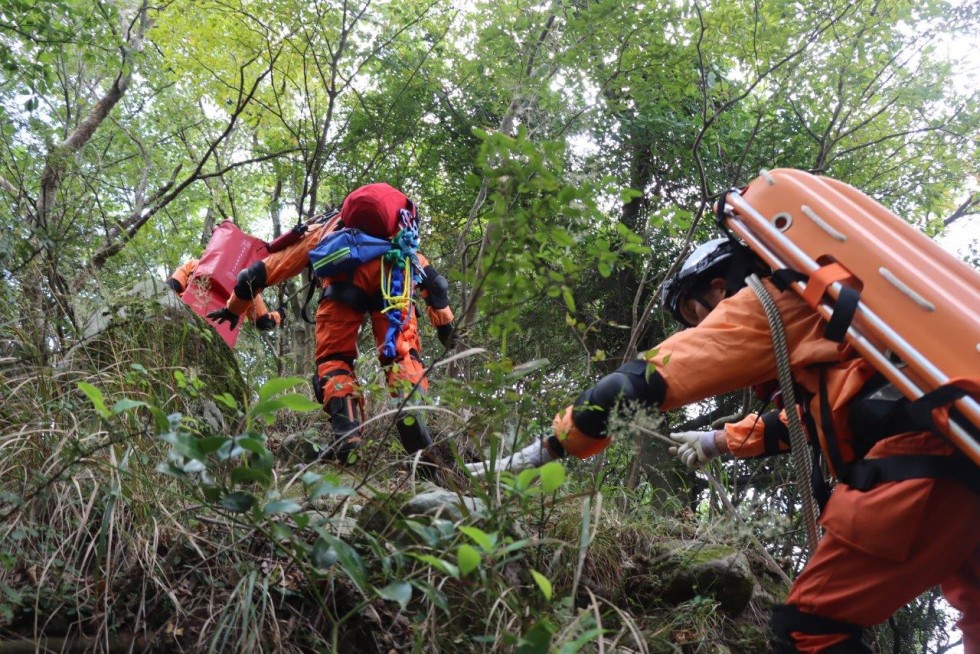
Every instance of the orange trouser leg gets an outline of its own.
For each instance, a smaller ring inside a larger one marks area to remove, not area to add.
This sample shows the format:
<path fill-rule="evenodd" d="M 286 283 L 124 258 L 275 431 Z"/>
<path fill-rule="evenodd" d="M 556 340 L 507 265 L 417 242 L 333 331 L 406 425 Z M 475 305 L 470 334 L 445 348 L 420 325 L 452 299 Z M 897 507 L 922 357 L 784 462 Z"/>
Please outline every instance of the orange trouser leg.
<path fill-rule="evenodd" d="M 942 592 L 952 606 L 961 611 L 962 617 L 956 624 L 963 633 L 963 646 L 966 654 L 980 654 L 980 563 L 980 545 L 977 545 L 968 561 L 950 578 L 944 581 L 941 585 Z"/>
<path fill-rule="evenodd" d="M 316 371 L 322 392 L 323 410 L 330 414 L 330 422 L 336 436 L 347 436 L 351 443 L 356 441 L 355 431 L 360 425 L 358 410 L 360 403 L 360 388 L 354 375 L 354 360 L 357 356 L 357 335 L 365 316 L 344 303 L 325 299 L 316 310 Z"/>
<path fill-rule="evenodd" d="M 393 359 L 383 356 L 382 351 L 389 324 L 386 313 L 372 312 L 371 317 L 372 330 L 378 350 L 379 360 L 386 374 L 386 380 L 391 396 L 395 398 L 404 398 L 411 394 L 408 404 L 415 404 L 428 388 L 428 381 L 425 377 L 425 369 L 421 361 L 421 345 L 414 308 L 412 306 L 409 320 L 399 332 L 396 343 L 397 354 Z M 421 411 L 402 411 L 397 417 L 395 425 L 401 442 L 406 451 L 410 454 L 429 447 L 432 443 L 432 437 Z"/>
<path fill-rule="evenodd" d="M 428 380 L 424 377 L 425 369 L 421 361 L 421 341 L 419 336 L 416 315 L 413 307 L 410 319 L 400 332 L 397 342 L 397 356 L 393 359 L 388 359 L 381 354 L 389 323 L 386 314 L 379 312 L 371 312 L 371 323 L 380 363 L 385 370 L 387 383 L 393 397 L 401 395 L 416 387 L 422 395 L 428 390 Z"/>
<path fill-rule="evenodd" d="M 902 606 L 935 585 L 942 584 L 950 602 L 965 613 L 961 624 L 968 654 L 980 654 L 976 644 L 980 642 L 980 498 L 957 481 L 916 479 L 882 484 L 862 494 L 844 484 L 836 488 L 821 521 L 828 529 L 807 565 L 792 586 L 786 603 L 805 613 L 867 627 L 883 622 Z M 833 634 L 820 635 L 791 631 L 798 652 L 816 654 L 848 638 Z"/>

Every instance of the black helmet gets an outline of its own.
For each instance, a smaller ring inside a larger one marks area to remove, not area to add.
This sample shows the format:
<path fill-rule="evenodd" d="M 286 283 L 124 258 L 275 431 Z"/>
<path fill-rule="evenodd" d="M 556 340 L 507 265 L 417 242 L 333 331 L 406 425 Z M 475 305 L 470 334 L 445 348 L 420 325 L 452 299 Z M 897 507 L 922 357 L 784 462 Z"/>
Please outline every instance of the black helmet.
<path fill-rule="evenodd" d="M 680 306 L 691 290 L 716 278 L 724 278 L 726 283 L 726 294 L 730 295 L 745 285 L 745 277 L 760 267 L 756 258 L 744 247 L 727 238 L 716 238 L 701 244 L 689 255 L 677 273 L 665 283 L 662 292 L 662 307 L 684 326 L 692 326 L 681 315 Z"/>

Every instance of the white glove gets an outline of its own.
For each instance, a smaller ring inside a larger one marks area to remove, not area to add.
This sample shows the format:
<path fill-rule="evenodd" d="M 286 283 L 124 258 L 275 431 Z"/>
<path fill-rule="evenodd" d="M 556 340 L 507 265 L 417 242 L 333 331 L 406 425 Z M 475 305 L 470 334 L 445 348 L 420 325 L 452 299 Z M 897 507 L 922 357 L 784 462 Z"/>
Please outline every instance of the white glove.
<path fill-rule="evenodd" d="M 670 453 L 674 455 L 690 469 L 696 469 L 721 454 L 716 444 L 714 431 L 685 431 L 670 434 L 670 438 L 678 444 L 678 446 L 669 448 Z"/>
<path fill-rule="evenodd" d="M 495 470 L 508 470 L 515 473 L 530 468 L 539 467 L 555 459 L 545 445 L 544 440 L 536 440 L 521 450 L 511 454 L 503 456 L 494 463 L 490 461 L 483 461 L 465 464 L 466 469 L 473 477 L 482 478 L 490 471 L 491 467 Z"/>

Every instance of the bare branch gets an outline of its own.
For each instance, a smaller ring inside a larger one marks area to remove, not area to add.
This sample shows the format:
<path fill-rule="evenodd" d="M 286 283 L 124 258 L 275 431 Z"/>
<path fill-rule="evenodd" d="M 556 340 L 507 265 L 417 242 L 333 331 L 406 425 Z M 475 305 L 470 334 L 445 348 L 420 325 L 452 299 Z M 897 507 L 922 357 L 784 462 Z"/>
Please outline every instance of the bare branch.
<path fill-rule="evenodd" d="M 967 216 L 980 214 L 980 192 L 974 192 L 951 214 L 943 221 L 944 226 L 948 226 L 959 219 Z"/>

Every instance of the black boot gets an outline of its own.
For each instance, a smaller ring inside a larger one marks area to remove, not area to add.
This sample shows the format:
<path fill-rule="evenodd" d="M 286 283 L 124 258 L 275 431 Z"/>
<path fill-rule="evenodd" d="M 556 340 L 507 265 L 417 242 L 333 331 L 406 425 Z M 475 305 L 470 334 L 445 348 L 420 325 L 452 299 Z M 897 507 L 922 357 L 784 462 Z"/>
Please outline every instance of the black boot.
<path fill-rule="evenodd" d="M 430 432 L 420 413 L 406 414 L 402 413 L 395 424 L 399 435 L 400 441 L 407 453 L 411 454 L 428 447 L 432 444 L 432 440 Z"/>
<path fill-rule="evenodd" d="M 356 417 L 353 399 L 349 396 L 330 399 L 327 406 L 334 438 L 333 444 L 321 451 L 321 458 L 335 459 L 342 464 L 352 464 L 356 456 L 356 450 L 361 446 L 361 439 L 359 430 L 360 422 Z"/>

